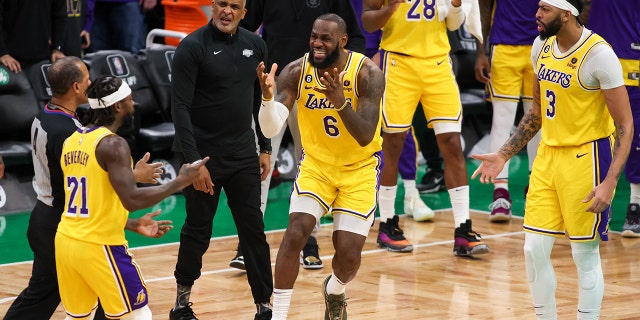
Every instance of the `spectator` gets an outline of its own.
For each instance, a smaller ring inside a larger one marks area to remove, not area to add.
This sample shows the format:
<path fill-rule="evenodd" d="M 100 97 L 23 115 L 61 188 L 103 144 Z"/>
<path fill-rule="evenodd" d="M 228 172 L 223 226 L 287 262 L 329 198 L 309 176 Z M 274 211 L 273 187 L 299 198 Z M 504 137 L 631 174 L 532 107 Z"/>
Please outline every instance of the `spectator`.
<path fill-rule="evenodd" d="M 157 0 L 95 0 L 95 18 L 94 25 L 92 29 L 92 43 L 90 47 L 91 52 L 114 49 L 128 51 L 135 54 L 145 46 L 146 28 L 144 24 L 144 13 L 153 9 L 157 3 Z"/>
<path fill-rule="evenodd" d="M 49 0 L 44 2 L 39 0 L 0 0 L 0 63 L 15 73 L 20 72 L 41 61 L 46 60 L 53 62 L 64 56 L 62 51 L 66 24 L 66 0 Z"/>
<path fill-rule="evenodd" d="M 67 25 L 63 50 L 66 55 L 70 55 L 80 57 L 83 55 L 83 50 L 87 50 L 91 43 L 90 33 L 93 26 L 94 16 L 95 0 L 81 0 L 77 1 L 67 1 Z"/>

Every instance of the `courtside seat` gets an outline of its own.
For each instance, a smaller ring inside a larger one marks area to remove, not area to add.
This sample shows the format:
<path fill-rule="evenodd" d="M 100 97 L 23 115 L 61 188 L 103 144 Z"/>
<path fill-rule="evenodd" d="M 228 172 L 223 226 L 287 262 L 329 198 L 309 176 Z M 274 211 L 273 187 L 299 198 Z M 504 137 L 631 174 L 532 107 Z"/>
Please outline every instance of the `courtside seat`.
<path fill-rule="evenodd" d="M 110 75 L 121 78 L 131 87 L 134 101 L 139 105 L 136 115 L 140 114 L 137 120 L 140 124 L 139 129 L 135 135 L 138 147 L 138 151 L 143 152 L 147 151 L 152 152 L 157 152 L 170 150 L 175 134 L 173 124 L 169 122 L 168 116 L 161 108 L 145 72 L 134 55 L 128 52 L 116 50 L 105 50 L 86 55 L 83 59 L 88 64 L 91 79 L 94 79 L 101 75 Z"/>
<path fill-rule="evenodd" d="M 169 119 L 171 113 L 170 109 L 171 103 L 171 66 L 176 47 L 164 45 L 157 45 L 140 50 L 136 56 L 139 62 L 146 74 L 151 84 L 159 105 L 163 112 Z"/>
<path fill-rule="evenodd" d="M 51 86 L 48 81 L 47 76 L 48 70 L 52 63 L 48 60 L 44 60 L 34 65 L 30 68 L 28 76 L 35 96 L 38 101 L 38 105 L 42 108 L 45 104 L 49 102 L 52 96 Z"/>
<path fill-rule="evenodd" d="M 34 118 L 39 111 L 38 104 L 33 92 L 32 88 L 24 71 L 16 74 L 12 72 L 3 66 L 0 66 L 0 151 L 7 166 L 14 164 L 18 164 L 31 163 L 30 129 Z"/>

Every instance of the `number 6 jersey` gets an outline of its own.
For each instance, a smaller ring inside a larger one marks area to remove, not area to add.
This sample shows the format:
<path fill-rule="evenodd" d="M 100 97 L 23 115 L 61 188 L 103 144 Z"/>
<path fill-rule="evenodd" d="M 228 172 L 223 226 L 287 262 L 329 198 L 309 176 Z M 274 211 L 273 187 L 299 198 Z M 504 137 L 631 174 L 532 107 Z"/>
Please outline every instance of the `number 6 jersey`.
<path fill-rule="evenodd" d="M 96 147 L 104 137 L 115 134 L 105 127 L 95 127 L 93 128 L 80 128 L 65 140 L 60 161 L 63 173 L 63 179 L 65 191 L 65 207 L 57 232 L 78 240 L 105 245 L 123 245 L 127 243 L 124 231 L 129 212 L 123 205 L 111 184 L 108 173 L 98 163 L 95 155 Z"/>
<path fill-rule="evenodd" d="M 382 140 L 380 134 L 375 134 L 373 139 L 368 145 L 361 147 L 352 135 L 347 130 L 336 108 L 341 107 L 332 105 L 324 94 L 314 91 L 314 87 L 324 88 L 319 79 L 318 70 L 308 62 L 309 52 L 303 57 L 301 74 L 296 102 L 298 109 L 298 118 L 302 145 L 305 154 L 326 163 L 334 165 L 343 165 L 352 164 L 371 157 L 375 153 L 381 150 Z M 345 98 L 351 101 L 351 105 L 354 110 L 358 109 L 357 75 L 366 58 L 363 54 L 350 51 L 344 68 L 345 74 L 342 85 Z M 376 132 L 380 132 L 381 123 L 379 119 Z"/>

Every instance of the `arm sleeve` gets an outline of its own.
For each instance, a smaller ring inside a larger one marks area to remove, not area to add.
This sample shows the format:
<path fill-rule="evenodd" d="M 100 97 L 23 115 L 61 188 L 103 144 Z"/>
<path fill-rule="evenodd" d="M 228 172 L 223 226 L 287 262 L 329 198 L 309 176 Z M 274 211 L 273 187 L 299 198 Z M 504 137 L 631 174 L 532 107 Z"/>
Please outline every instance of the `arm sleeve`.
<path fill-rule="evenodd" d="M 85 13 L 84 18 L 84 23 L 83 30 L 84 30 L 90 33 L 92 29 L 93 23 L 94 25 L 95 0 L 87 0 L 86 3 Z"/>
<path fill-rule="evenodd" d="M 595 47 L 592 50 L 587 57 L 586 57 L 580 73 L 580 80 L 590 86 L 598 86 L 602 89 L 613 89 L 624 85 L 623 71 L 620 63 L 612 48 L 608 45 L 600 44 Z"/>
<path fill-rule="evenodd" d="M 448 7 L 448 11 L 445 20 L 447 27 L 447 29 L 451 31 L 456 30 L 464 23 L 466 17 L 461 5 L 460 7 L 452 7 L 449 1 L 447 5 Z"/>
<path fill-rule="evenodd" d="M 247 12 L 244 17 L 240 22 L 240 26 L 252 32 L 254 32 L 259 29 L 263 21 L 264 7 L 264 0 L 246 0 L 246 6 Z"/>
<path fill-rule="evenodd" d="M 365 54 L 366 50 L 366 39 L 365 39 L 358 23 L 358 20 L 352 5 L 350 1 L 344 0 L 339 0 L 335 2 L 337 6 L 334 12 L 340 16 L 345 22 L 347 27 L 348 41 L 346 45 L 346 49 L 354 51 L 360 53 Z"/>
<path fill-rule="evenodd" d="M 534 74 L 538 75 L 537 74 L 536 65 L 538 56 L 542 47 L 543 41 L 538 37 L 537 36 L 532 45 L 532 47 L 530 57 Z"/>
<path fill-rule="evenodd" d="M 183 40 L 176 50 L 172 65 L 172 78 L 171 113 L 175 129 L 175 141 L 178 151 L 183 153 L 186 161 L 191 162 L 201 159 L 195 140 L 190 111 L 192 102 L 194 95 L 199 63 L 199 48 L 196 43 Z"/>
<path fill-rule="evenodd" d="M 67 22 L 67 9 L 65 0 L 56 0 L 52 2 L 51 15 L 52 30 L 51 39 L 51 48 L 56 48 L 64 46 L 64 41 Z"/>

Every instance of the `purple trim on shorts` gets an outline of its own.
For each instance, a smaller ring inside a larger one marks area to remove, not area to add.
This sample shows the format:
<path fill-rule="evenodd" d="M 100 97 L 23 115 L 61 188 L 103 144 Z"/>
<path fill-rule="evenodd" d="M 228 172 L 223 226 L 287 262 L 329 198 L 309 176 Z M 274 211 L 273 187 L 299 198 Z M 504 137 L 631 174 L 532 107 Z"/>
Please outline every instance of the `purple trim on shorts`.
<path fill-rule="evenodd" d="M 110 264 L 113 272 L 118 278 L 118 284 L 120 287 L 120 293 L 126 300 L 129 313 L 148 305 L 148 294 L 147 289 L 137 264 L 133 260 L 132 256 L 128 254 L 127 246 L 123 245 L 117 246 L 103 246 L 110 259 Z M 122 317 L 124 314 L 115 315 L 107 314 L 111 317 Z"/>
<path fill-rule="evenodd" d="M 402 179 L 407 180 L 415 180 L 417 172 L 417 148 L 413 132 L 413 126 L 408 131 L 405 139 L 403 147 L 398 164 L 398 170 L 400 175 Z"/>
<path fill-rule="evenodd" d="M 602 183 L 607 175 L 612 162 L 611 136 L 606 138 L 600 139 L 594 142 L 594 148 L 597 148 L 596 170 L 599 172 L 599 181 L 595 184 L 598 185 Z M 599 214 L 600 221 L 596 224 L 598 233 L 603 241 L 608 241 L 608 234 L 609 224 L 611 217 L 610 212 L 612 211 L 610 206 Z"/>

